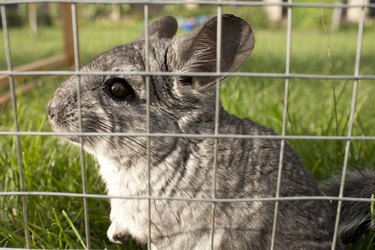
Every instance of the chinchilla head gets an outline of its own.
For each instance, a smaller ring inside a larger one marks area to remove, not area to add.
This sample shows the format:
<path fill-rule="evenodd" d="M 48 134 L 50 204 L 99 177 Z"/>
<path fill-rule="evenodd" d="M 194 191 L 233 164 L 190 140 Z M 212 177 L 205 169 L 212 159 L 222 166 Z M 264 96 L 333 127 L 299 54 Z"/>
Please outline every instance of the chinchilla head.
<path fill-rule="evenodd" d="M 80 97 L 82 132 L 115 132 L 142 133 L 146 132 L 146 76 L 123 74 L 113 75 L 89 75 L 73 76 L 64 82 L 58 89 L 49 104 L 48 116 L 52 129 L 59 132 L 79 132 L 79 107 L 77 91 L 77 80 L 80 85 Z M 151 75 L 149 79 L 150 94 L 150 131 L 155 132 L 182 132 L 199 133 L 210 126 L 212 119 L 214 111 L 214 98 L 216 78 L 209 76 L 175 76 Z M 173 38 L 177 29 L 177 21 L 172 17 L 163 17 L 151 24 L 149 28 L 149 72 L 216 72 L 217 38 L 217 17 L 211 19 L 201 27 L 190 33 L 181 37 Z M 254 37 L 251 27 L 246 21 L 232 15 L 222 15 L 221 72 L 235 71 L 249 55 L 254 45 Z M 112 49 L 101 54 L 82 67 L 82 71 L 97 71 L 138 72 L 146 70 L 145 45 L 144 34 L 135 41 Z M 140 153 L 145 147 L 145 137 L 88 136 L 83 138 L 85 149 L 96 155 L 105 154 L 116 149 L 132 148 L 135 157 L 140 157 Z M 78 136 L 68 136 L 67 139 L 74 143 L 80 142 Z M 159 140 L 161 148 L 172 138 Z"/>

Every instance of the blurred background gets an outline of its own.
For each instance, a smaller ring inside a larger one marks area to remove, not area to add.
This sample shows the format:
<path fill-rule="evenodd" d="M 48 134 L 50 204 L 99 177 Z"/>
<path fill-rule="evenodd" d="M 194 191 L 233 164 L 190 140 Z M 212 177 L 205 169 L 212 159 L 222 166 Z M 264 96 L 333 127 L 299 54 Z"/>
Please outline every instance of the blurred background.
<path fill-rule="evenodd" d="M 291 61 L 290 72 L 301 74 L 354 75 L 358 30 L 361 8 L 311 8 L 293 7 L 292 14 Z M 74 69 L 70 4 L 50 3 L 6 5 L 6 16 L 9 34 L 12 66 L 16 70 L 55 70 Z M 25 190 L 57 192 L 82 192 L 79 151 L 54 137 L 44 136 L 20 136 L 21 156 L 17 157 L 17 138 L 0 134 L 0 191 L 20 191 L 20 178 L 19 163 L 24 167 Z M 347 136 L 348 124 L 352 97 L 353 80 L 290 79 L 286 135 Z M 91 58 L 110 48 L 132 41 L 144 31 L 144 7 L 140 4 L 77 4 L 80 63 L 84 64 Z M 32 196 L 27 199 L 32 248 L 85 248 L 82 198 Z M 252 54 L 240 70 L 246 72 L 275 73 L 285 73 L 287 12 L 287 8 L 280 6 L 233 6 L 223 5 L 223 12 L 240 16 L 251 24 L 257 40 Z M 284 78 L 231 77 L 224 82 L 221 89 L 221 102 L 228 111 L 242 118 L 251 119 L 281 134 L 284 91 Z M 68 76 L 50 76 L 16 77 L 15 85 L 17 94 L 17 118 L 12 109 L 8 75 L 0 75 L 0 131 L 14 131 L 16 117 L 21 131 L 51 131 L 47 119 L 47 104 L 56 89 Z M 317 179 L 324 180 L 334 174 L 340 175 L 344 160 L 345 140 L 290 140 L 288 142 Z M 0 247 L 24 247 L 25 243 L 22 204 L 19 196 L 0 196 Z M 216 6 L 190 3 L 177 5 L 149 5 L 150 20 L 166 15 L 172 15 L 179 21 L 179 35 L 183 35 L 217 14 Z M 375 80 L 360 80 L 357 96 L 353 136 L 375 136 Z M 139 249 L 145 247 L 130 240 L 121 246 L 111 244 L 106 237 L 106 231 L 109 224 L 109 203 L 103 199 L 89 199 L 90 236 L 92 248 L 112 248 Z M 375 8 L 366 8 L 364 30 L 359 71 L 360 75 L 375 75 Z M 375 168 L 375 140 L 355 140 L 351 145 L 348 165 L 352 169 Z M 99 177 L 95 160 L 85 154 L 88 193 L 104 194 L 105 188 Z M 375 232 L 360 239 L 352 249 L 374 249 Z M 294 3 L 318 3 L 361 4 L 363 0 L 295 0 Z M 7 70 L 3 28 L 0 37 L 0 70 Z M 283 0 L 270 0 L 266 2 L 279 3 Z M 365 0 L 365 3 L 375 3 L 375 0 Z"/>

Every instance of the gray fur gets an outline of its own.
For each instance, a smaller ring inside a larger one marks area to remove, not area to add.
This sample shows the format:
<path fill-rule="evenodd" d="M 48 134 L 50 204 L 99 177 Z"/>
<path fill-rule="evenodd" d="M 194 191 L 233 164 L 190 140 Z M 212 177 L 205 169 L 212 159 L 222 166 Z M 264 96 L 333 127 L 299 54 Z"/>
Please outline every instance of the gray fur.
<path fill-rule="evenodd" d="M 214 140 L 201 138 L 151 138 L 151 196 L 191 198 L 211 198 Z M 146 104 L 145 79 L 141 76 L 108 76 L 89 75 L 80 77 L 83 132 L 146 132 Z M 214 132 L 215 77 L 183 77 L 151 76 L 150 111 L 152 132 L 189 133 L 195 134 L 210 133 Z M 275 197 L 280 147 L 280 140 L 258 139 L 229 139 L 218 139 L 217 198 Z M 96 136 L 83 138 L 85 150 L 97 157 L 101 167 L 100 172 L 110 195 L 148 196 L 147 178 L 146 141 L 143 137 Z M 151 202 L 151 234 L 154 249 L 210 249 L 211 203 L 157 200 Z M 216 72 L 216 18 L 209 21 L 201 28 L 183 37 L 171 39 L 170 33 L 164 37 L 156 27 L 167 30 L 170 22 L 158 21 L 150 29 L 150 71 L 163 72 Z M 329 201 L 294 201 L 280 203 L 276 235 L 275 249 L 330 249 L 333 236 L 334 212 Z M 274 202 L 217 203 L 214 244 L 216 249 L 266 249 L 270 246 L 274 208 Z M 148 226 L 148 210 L 147 201 L 111 199 L 111 226 L 108 231 L 109 240 L 118 242 L 128 234 L 142 242 L 147 242 Z M 243 20 L 232 15 L 223 15 L 222 71 L 235 71 L 250 53 L 254 45 L 254 37 L 251 27 Z M 131 43 L 117 47 L 100 55 L 83 67 L 83 71 L 143 71 L 145 67 L 143 39 L 139 39 Z M 49 106 L 49 119 L 53 130 L 63 132 L 75 132 L 79 131 L 76 86 L 77 77 L 71 77 L 60 86 Z M 321 194 L 317 184 L 290 147 L 285 147 L 280 196 L 316 196 Z M 220 134 L 235 134 L 272 135 L 273 131 L 248 120 L 239 119 L 220 109 Z M 131 100 L 117 101 L 110 97 L 106 91 L 106 80 L 116 78 L 126 79 L 136 94 Z M 75 136 L 66 138 L 75 144 L 78 140 Z M 341 243 L 337 243 L 337 249 L 341 249 Z"/>
<path fill-rule="evenodd" d="M 338 231 L 344 244 L 354 243 L 358 236 L 367 232 L 370 230 L 375 230 L 375 215 L 371 219 L 370 206 L 368 202 L 350 202 L 346 201 L 342 203 L 340 231 Z M 352 197 L 369 198 L 373 195 L 375 195 L 375 171 L 363 170 L 361 171 L 350 172 L 346 175 L 344 189 L 343 197 Z M 341 177 L 335 177 L 324 183 L 323 183 L 321 188 L 323 193 L 329 196 L 339 196 Z M 337 201 L 332 202 L 332 208 L 336 210 L 337 206 Z"/>

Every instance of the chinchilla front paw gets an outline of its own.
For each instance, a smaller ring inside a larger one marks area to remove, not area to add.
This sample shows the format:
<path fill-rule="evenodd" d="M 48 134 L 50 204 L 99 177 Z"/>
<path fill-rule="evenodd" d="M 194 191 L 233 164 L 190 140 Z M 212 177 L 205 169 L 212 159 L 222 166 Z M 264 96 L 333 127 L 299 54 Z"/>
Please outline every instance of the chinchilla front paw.
<path fill-rule="evenodd" d="M 107 232 L 107 235 L 110 241 L 116 243 L 121 243 L 128 238 L 128 234 L 127 230 L 118 225 L 118 223 L 114 222 L 112 222 Z"/>

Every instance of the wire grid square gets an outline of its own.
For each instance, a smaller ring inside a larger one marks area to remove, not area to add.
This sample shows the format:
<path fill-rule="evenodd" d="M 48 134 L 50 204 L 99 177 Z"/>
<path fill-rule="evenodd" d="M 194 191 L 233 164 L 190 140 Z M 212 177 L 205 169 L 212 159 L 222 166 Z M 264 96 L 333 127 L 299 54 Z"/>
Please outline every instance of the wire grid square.
<path fill-rule="evenodd" d="M 274 243 L 278 212 L 279 201 L 288 200 L 309 200 L 313 199 L 338 200 L 337 215 L 332 250 L 337 239 L 337 233 L 342 201 L 347 200 L 365 201 L 369 202 L 372 199 L 347 198 L 343 197 L 343 190 L 350 151 L 352 143 L 375 140 L 375 136 L 353 136 L 354 119 L 357 101 L 358 84 L 360 79 L 371 81 L 375 79 L 375 75 L 360 75 L 361 52 L 364 29 L 365 7 L 375 8 L 375 4 L 365 4 L 365 0 L 359 5 L 314 3 L 300 3 L 290 0 L 286 3 L 255 2 L 239 1 L 194 1 L 194 3 L 212 5 L 217 7 L 217 17 L 222 15 L 222 7 L 227 5 L 240 6 L 268 6 L 275 5 L 287 7 L 287 14 L 285 72 L 281 73 L 233 72 L 235 73 L 220 72 L 221 52 L 221 18 L 218 19 L 217 32 L 217 67 L 215 73 L 207 73 L 193 72 L 185 75 L 193 76 L 198 75 L 217 76 L 216 88 L 215 130 L 213 134 L 200 134 L 150 133 L 150 104 L 149 100 L 150 82 L 150 75 L 184 75 L 180 73 L 160 72 L 150 72 L 148 58 L 149 53 L 148 49 L 149 39 L 148 35 L 149 13 L 149 4 L 183 4 L 187 2 L 178 0 L 172 1 L 133 1 L 129 0 L 107 1 L 94 0 L 58 1 L 48 1 L 57 3 L 69 2 L 71 7 L 74 50 L 74 71 L 42 71 L 26 72 L 13 70 L 5 6 L 14 3 L 36 3 L 45 1 L 21 0 L 8 1 L 0 0 L 2 19 L 7 69 L 0 72 L 9 76 L 11 100 L 14 119 L 15 131 L 1 131 L 0 136 L 14 136 L 16 141 L 18 164 L 20 175 L 20 192 L 1 192 L 0 195 L 18 195 L 22 197 L 22 201 L 25 229 L 26 248 L 30 248 L 31 243 L 28 221 L 28 215 L 27 196 L 32 195 L 82 197 L 84 206 L 85 234 L 86 247 L 90 248 L 90 234 L 87 198 L 106 198 L 111 197 L 106 195 L 88 194 L 86 184 L 86 168 L 82 138 L 80 144 L 80 161 L 82 180 L 82 193 L 68 193 L 34 192 L 27 191 L 24 186 L 23 162 L 21 155 L 22 150 L 20 142 L 20 136 L 59 136 L 68 135 L 93 136 L 100 135 L 100 133 L 82 133 L 82 125 L 80 120 L 80 131 L 76 133 L 65 133 L 25 131 L 20 131 L 17 116 L 17 107 L 14 82 L 14 76 L 31 75 L 78 75 L 77 86 L 78 96 L 80 92 L 80 76 L 88 74 L 120 74 L 117 72 L 80 72 L 78 38 L 79 33 L 77 24 L 76 5 L 80 3 L 139 3 L 144 4 L 144 16 L 146 67 L 145 72 L 119 72 L 122 74 L 137 74 L 145 76 L 147 97 L 146 128 L 146 133 L 141 134 L 123 133 L 104 133 L 104 135 L 123 136 L 147 136 L 147 148 L 148 170 L 150 174 L 150 139 L 164 136 L 197 138 L 204 137 L 213 138 L 215 142 L 213 170 L 215 174 L 217 167 L 217 142 L 219 138 L 252 138 L 277 139 L 281 140 L 281 145 L 276 196 L 270 199 L 244 199 L 240 200 L 228 199 L 216 199 L 215 195 L 216 179 L 216 174 L 214 176 L 212 191 L 212 199 L 183 199 L 164 197 L 151 197 L 150 175 L 148 181 L 149 193 L 148 197 L 116 197 L 126 199 L 147 199 L 149 210 L 149 227 L 148 248 L 151 249 L 151 200 L 163 199 L 191 201 L 203 201 L 212 203 L 212 215 L 211 246 L 213 250 L 214 242 L 215 220 L 215 207 L 217 202 L 224 202 L 235 201 L 242 202 L 260 200 L 266 200 L 275 201 L 275 208 L 271 249 L 274 249 Z M 353 75 L 295 74 L 291 73 L 292 29 L 292 20 L 293 11 L 295 7 L 302 8 L 345 8 L 354 7 L 361 8 L 361 15 L 358 27 L 358 35 L 356 45 L 356 54 Z M 263 136 L 219 134 L 218 129 L 219 124 L 220 86 L 219 76 L 229 76 L 270 78 L 279 78 L 284 79 L 284 91 L 281 134 L 277 136 Z M 287 122 L 290 79 L 299 78 L 312 80 L 317 79 L 332 79 L 353 81 L 352 97 L 350 111 L 350 117 L 346 134 L 338 136 L 287 135 Z M 342 170 L 342 175 L 340 193 L 338 197 L 279 197 L 279 191 L 280 187 L 284 147 L 287 140 L 341 140 L 345 142 L 345 155 Z M 80 98 L 77 104 L 80 108 Z"/>

